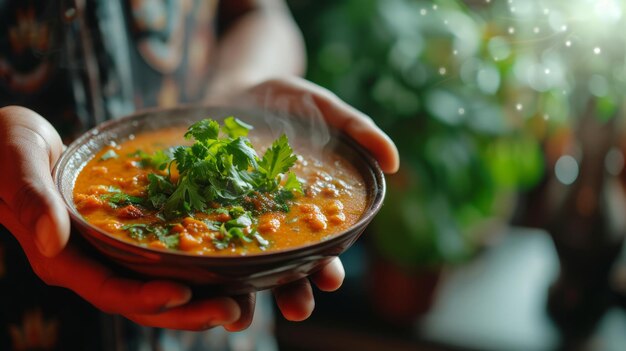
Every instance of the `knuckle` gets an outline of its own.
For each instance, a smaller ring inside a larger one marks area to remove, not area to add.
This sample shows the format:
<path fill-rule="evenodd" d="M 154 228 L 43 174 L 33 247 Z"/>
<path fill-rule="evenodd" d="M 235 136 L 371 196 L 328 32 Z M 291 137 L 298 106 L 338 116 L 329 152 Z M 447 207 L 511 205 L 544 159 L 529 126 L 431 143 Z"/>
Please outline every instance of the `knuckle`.
<path fill-rule="evenodd" d="M 99 282 L 98 287 L 95 291 L 95 294 L 92 302 L 97 308 L 106 313 L 113 313 L 118 312 L 113 309 L 112 303 L 110 303 L 111 298 L 109 294 L 111 287 L 111 275 L 107 275 Z"/>
<path fill-rule="evenodd" d="M 33 182 L 25 182 L 17 189 L 13 198 L 13 206 L 14 212 L 18 214 L 18 218 L 20 222 L 26 225 L 31 226 L 35 224 L 34 222 L 37 218 L 33 218 L 34 209 L 46 203 L 43 200 L 41 194 L 42 190 L 40 185 Z"/>

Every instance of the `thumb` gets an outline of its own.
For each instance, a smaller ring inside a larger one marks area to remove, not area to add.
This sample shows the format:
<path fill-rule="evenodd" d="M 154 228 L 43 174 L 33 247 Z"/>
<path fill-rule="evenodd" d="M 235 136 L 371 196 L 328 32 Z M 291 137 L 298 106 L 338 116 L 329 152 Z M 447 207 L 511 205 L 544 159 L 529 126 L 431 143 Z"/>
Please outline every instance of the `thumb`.
<path fill-rule="evenodd" d="M 70 223 L 68 214 L 60 195 L 56 190 L 51 175 L 51 169 L 63 150 L 63 144 L 57 132 L 43 117 L 28 109 L 15 106 L 0 108 L 0 164 L 4 170 L 0 174 L 0 198 L 11 210 L 12 214 L 32 236 L 28 238 L 17 237 L 20 242 L 34 239 L 36 246 L 43 255 L 52 257 L 59 253 L 66 244 L 69 237 Z M 24 231 L 13 230 L 14 235 Z"/>

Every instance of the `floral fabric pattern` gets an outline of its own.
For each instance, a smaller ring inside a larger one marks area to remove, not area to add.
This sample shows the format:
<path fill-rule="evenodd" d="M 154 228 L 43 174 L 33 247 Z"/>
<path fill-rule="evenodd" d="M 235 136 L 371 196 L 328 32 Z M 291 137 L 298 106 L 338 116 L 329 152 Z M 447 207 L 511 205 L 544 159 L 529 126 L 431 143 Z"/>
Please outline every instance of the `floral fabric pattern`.
<path fill-rule="evenodd" d="M 184 102 L 198 101 L 204 94 L 205 84 L 210 74 L 211 55 L 215 41 L 215 18 L 218 0 L 85 0 L 81 1 L 65 0 L 34 1 L 0 0 L 0 106 L 15 104 L 29 107 L 48 119 L 67 142 L 105 120 L 123 115 L 148 106 L 168 106 Z M 276 350 L 271 334 L 271 308 L 265 307 L 264 317 L 257 318 L 250 332 L 227 336 L 220 328 L 204 333 L 187 333 L 141 327 L 118 317 L 102 314 L 69 290 L 47 286 L 36 277 L 16 240 L 0 225 L 0 316 L 0 350 L 143 350 L 147 349 L 170 350 Z"/>

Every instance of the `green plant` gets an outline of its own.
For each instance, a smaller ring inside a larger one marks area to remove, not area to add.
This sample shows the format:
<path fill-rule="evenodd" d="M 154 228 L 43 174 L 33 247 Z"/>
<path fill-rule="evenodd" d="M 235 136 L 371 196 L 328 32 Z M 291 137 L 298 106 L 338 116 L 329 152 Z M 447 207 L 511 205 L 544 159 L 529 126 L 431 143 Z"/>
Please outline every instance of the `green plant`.
<path fill-rule="evenodd" d="M 464 260 L 471 256 L 478 240 L 471 229 L 486 219 L 496 215 L 502 199 L 518 189 L 528 189 L 537 183 L 543 175 L 543 159 L 539 142 L 528 125 L 530 118 L 517 112 L 525 107 L 510 104 L 521 92 L 512 88 L 515 57 L 504 38 L 498 39 L 498 26 L 480 18 L 480 8 L 470 10 L 461 1 L 363 0 L 349 0 L 338 2 L 293 2 L 295 14 L 306 13 L 308 17 L 299 19 L 307 37 L 310 60 L 309 78 L 335 92 L 342 98 L 371 116 L 399 146 L 403 166 L 399 175 L 390 178 L 387 202 L 373 224 L 373 241 L 384 255 L 406 265 L 436 265 Z M 503 57 L 494 61 L 494 54 Z"/>

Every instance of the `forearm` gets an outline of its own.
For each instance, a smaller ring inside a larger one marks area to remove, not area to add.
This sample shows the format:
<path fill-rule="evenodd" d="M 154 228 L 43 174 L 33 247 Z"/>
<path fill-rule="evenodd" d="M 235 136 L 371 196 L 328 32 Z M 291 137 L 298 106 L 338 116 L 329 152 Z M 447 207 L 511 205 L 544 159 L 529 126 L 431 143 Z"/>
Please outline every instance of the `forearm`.
<path fill-rule="evenodd" d="M 288 10 L 272 8 L 268 9 L 258 8 L 237 19 L 227 31 L 218 44 L 217 61 L 214 70 L 215 74 L 209 86 L 208 99 L 230 95 L 272 77 L 294 75 L 303 75 L 305 68 L 305 58 L 304 45 L 300 31 L 289 15 Z"/>

